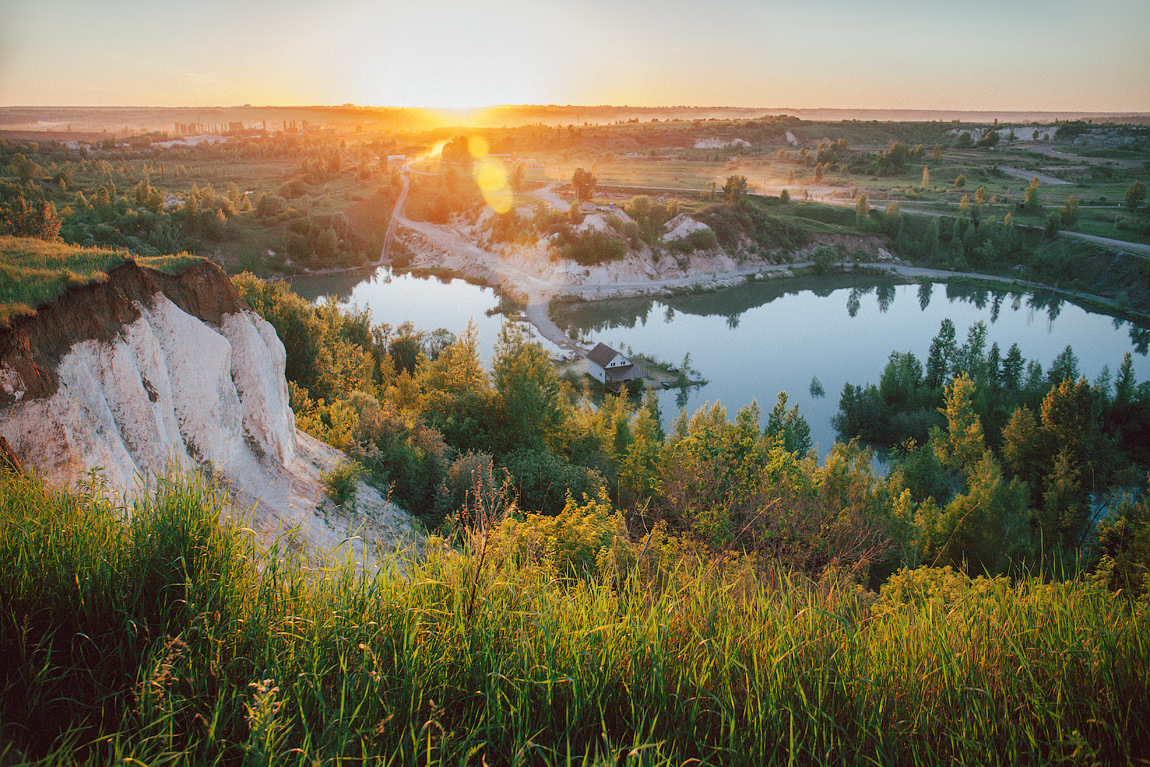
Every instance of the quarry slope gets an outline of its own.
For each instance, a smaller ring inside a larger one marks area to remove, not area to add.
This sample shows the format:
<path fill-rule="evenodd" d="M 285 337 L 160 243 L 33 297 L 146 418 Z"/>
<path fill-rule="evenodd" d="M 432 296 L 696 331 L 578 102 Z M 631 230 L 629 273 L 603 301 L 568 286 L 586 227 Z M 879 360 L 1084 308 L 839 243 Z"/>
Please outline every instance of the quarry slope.
<path fill-rule="evenodd" d="M 24 464 L 55 484 L 73 485 L 95 468 L 114 492 L 130 495 L 175 467 L 203 469 L 227 488 L 254 528 L 271 536 L 295 526 L 305 543 L 324 551 L 348 544 L 360 554 L 378 545 L 390 549 L 414 538 L 410 517 L 365 484 L 358 482 L 354 500 L 338 508 L 327 499 L 321 475 L 342 461 L 344 455 L 295 429 L 284 373 L 286 352 L 273 327 L 246 306 L 226 275 L 211 263 L 199 262 L 175 276 L 145 269 L 130 261 L 110 271 L 107 281 L 72 289 L 56 301 L 0 330 L 0 432 Z"/>

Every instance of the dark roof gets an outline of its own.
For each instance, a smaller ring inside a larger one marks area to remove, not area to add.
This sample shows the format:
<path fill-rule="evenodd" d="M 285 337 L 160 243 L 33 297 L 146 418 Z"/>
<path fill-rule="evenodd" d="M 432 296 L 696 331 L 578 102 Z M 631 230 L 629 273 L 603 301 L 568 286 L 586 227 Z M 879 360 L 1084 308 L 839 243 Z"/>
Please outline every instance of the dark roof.
<path fill-rule="evenodd" d="M 588 360 L 597 364 L 601 367 L 606 367 L 619 353 L 610 347 L 602 343 L 598 343 L 587 355 Z"/>

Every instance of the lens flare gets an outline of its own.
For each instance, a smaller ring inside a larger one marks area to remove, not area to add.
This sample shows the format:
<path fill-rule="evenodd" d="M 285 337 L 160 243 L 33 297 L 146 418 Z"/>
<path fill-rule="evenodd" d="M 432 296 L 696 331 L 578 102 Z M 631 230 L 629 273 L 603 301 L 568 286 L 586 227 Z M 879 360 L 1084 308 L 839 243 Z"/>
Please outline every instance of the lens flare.
<path fill-rule="evenodd" d="M 485 201 L 496 213 L 503 214 L 511 210 L 514 198 L 508 179 L 507 171 L 503 162 L 497 158 L 484 156 L 473 163 L 472 173 Z"/>
<path fill-rule="evenodd" d="M 479 160 L 483 159 L 488 155 L 490 148 L 489 142 L 484 136 L 476 134 L 468 137 L 468 148 L 471 155 L 474 159 Z"/>

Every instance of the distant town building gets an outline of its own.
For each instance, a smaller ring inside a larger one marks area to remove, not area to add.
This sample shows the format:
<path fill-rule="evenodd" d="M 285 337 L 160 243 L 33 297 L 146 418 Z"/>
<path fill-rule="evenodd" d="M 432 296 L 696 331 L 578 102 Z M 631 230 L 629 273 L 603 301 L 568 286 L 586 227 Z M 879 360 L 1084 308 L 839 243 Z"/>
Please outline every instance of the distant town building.
<path fill-rule="evenodd" d="M 603 343 L 599 343 L 587 356 L 589 374 L 600 382 L 610 386 L 621 384 L 638 376 L 634 365 L 628 358 Z"/>

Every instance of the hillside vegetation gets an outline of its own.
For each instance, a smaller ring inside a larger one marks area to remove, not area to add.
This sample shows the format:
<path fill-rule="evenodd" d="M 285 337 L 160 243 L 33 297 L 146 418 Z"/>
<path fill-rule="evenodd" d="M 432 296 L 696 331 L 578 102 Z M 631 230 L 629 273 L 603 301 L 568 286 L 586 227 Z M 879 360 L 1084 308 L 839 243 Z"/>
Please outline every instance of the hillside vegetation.
<path fill-rule="evenodd" d="M 108 271 L 132 258 L 143 266 L 175 274 L 196 258 L 183 254 L 170 256 L 136 257 L 126 251 L 114 248 L 82 247 L 32 238 L 0 235 L 0 324 L 7 325 L 12 317 L 34 313 L 36 308 L 50 303 L 72 287 L 106 280 Z"/>
<path fill-rule="evenodd" d="M 753 556 L 716 556 L 683 537 L 656 532 L 645 542 L 630 542 L 598 503 L 568 504 L 564 527 L 547 529 L 534 518 L 509 516 L 496 504 L 472 504 L 472 525 L 449 550 L 433 538 L 419 561 L 396 558 L 393 569 L 360 570 L 354 562 L 311 561 L 284 540 L 264 550 L 238 521 L 221 521 L 220 497 L 200 479 L 177 479 L 125 510 L 102 500 L 93 486 L 72 495 L 46 489 L 36 480 L 4 474 L 0 479 L 0 758 L 6 763 L 93 763 L 302 764 L 375 760 L 397 764 L 708 764 L 831 763 L 938 764 L 1134 763 L 1150 754 L 1150 628 L 1147 598 L 1109 592 L 1100 579 L 970 578 L 947 568 L 900 571 L 874 594 L 832 575 L 813 580 Z"/>

